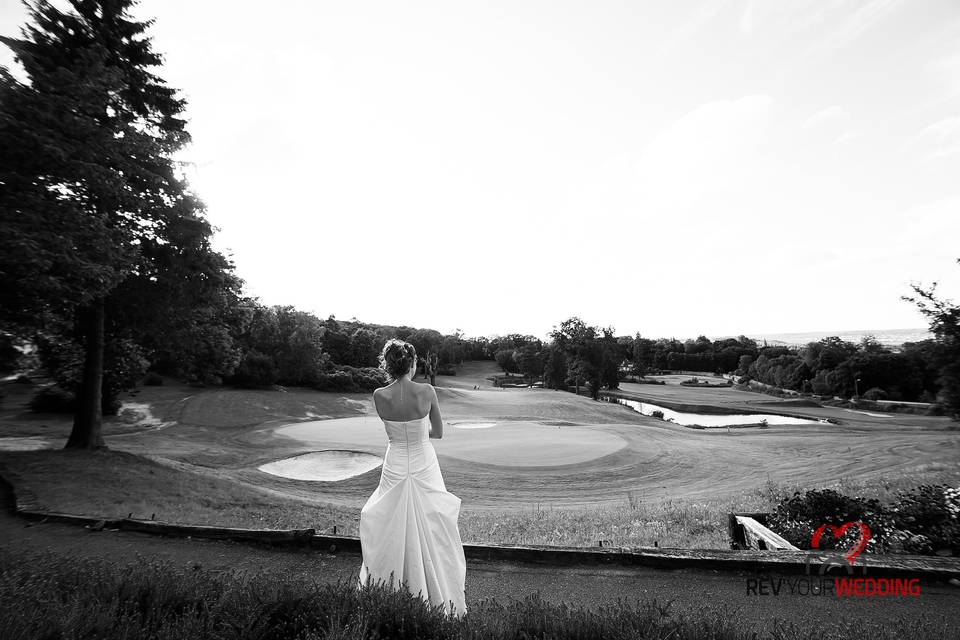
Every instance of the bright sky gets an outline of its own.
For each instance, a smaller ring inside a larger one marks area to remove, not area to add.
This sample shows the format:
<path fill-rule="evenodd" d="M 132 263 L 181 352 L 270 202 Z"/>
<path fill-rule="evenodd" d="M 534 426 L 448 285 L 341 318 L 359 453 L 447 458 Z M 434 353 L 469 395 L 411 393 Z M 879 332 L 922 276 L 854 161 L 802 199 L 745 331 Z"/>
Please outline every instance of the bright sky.
<path fill-rule="evenodd" d="M 143 0 L 136 15 L 155 18 L 155 48 L 167 56 L 161 75 L 187 97 L 193 145 L 182 155 L 219 231 L 215 245 L 232 254 L 250 292 L 268 304 L 291 304 L 318 314 L 484 335 L 517 331 L 541 336 L 568 316 L 652 337 L 925 326 L 923 317 L 899 296 L 911 293 L 909 284 L 939 282 L 941 295 L 960 300 L 960 27 L 960 5 L 953 0 L 626 2 L 293 2 L 267 4 L 184 0 Z M 0 31 L 13 36 L 25 13 L 18 1 L 0 0 Z"/>

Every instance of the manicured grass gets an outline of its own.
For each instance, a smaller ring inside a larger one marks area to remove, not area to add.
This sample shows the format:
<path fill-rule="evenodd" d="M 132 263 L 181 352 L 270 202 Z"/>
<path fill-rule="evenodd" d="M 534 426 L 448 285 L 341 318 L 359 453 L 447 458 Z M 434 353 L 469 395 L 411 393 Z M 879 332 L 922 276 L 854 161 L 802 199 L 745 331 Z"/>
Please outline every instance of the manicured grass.
<path fill-rule="evenodd" d="M 782 498 L 814 488 L 832 488 L 845 494 L 877 499 L 883 502 L 893 501 L 900 492 L 925 484 L 957 484 L 960 480 L 957 470 L 941 464 L 921 466 L 913 473 L 887 477 L 879 481 L 861 481 L 843 477 L 836 483 L 813 485 L 789 485 L 770 482 L 737 497 L 720 497 L 704 500 L 682 499 L 645 499 L 635 495 L 626 496 L 621 504 L 569 509 L 538 507 L 522 511 L 486 512 L 467 512 L 461 515 L 461 528 L 465 540 L 499 544 L 579 546 L 597 546 L 602 539 L 604 545 L 630 547 L 729 548 L 728 514 L 739 512 L 770 512 Z"/>
<path fill-rule="evenodd" d="M 313 502 L 256 486 L 167 466 L 124 452 L 39 451 L 0 453 L 0 461 L 15 474 L 15 482 L 34 494 L 43 508 L 54 511 L 114 518 L 129 515 L 179 523 L 270 529 L 314 528 L 329 534 L 336 525 L 338 535 L 358 535 L 359 509 L 322 503 L 322 494 Z M 701 500 L 655 498 L 649 499 L 637 494 L 623 496 L 622 503 L 576 508 L 534 507 L 529 509 L 461 511 L 460 523 L 461 537 L 466 543 L 577 546 L 597 546 L 600 540 L 613 546 L 648 547 L 729 548 L 727 516 L 732 512 L 770 511 L 779 500 L 797 491 L 830 487 L 846 494 L 891 501 L 899 492 L 922 484 L 957 483 L 957 470 L 941 464 L 927 464 L 909 473 L 867 482 L 844 477 L 834 484 L 786 485 L 769 482 L 742 495 Z"/>
<path fill-rule="evenodd" d="M 32 492 L 43 509 L 57 512 L 113 518 L 127 517 L 131 512 L 135 518 L 148 519 L 155 515 L 157 520 L 177 523 L 270 529 L 283 528 L 315 528 L 324 533 L 335 524 L 340 524 L 339 533 L 360 515 L 351 510 L 323 503 L 299 500 L 262 488 L 169 467 L 132 454 L 112 450 L 89 452 L 47 450 L 0 453 L 0 463 L 13 472 L 15 484 Z"/>
<path fill-rule="evenodd" d="M 651 601 L 617 602 L 595 611 L 547 603 L 535 597 L 502 603 L 491 600 L 472 605 L 463 619 L 451 618 L 408 593 L 390 591 L 374 586 L 358 590 L 353 584 L 320 584 L 308 581 L 283 579 L 263 573 L 218 573 L 151 560 L 121 567 L 103 560 L 80 559 L 53 554 L 17 555 L 0 548 L 0 638 L 151 638 L 155 640 L 323 638 L 337 639 L 384 638 L 499 638 L 612 639 L 628 638 L 745 640 L 758 637 L 733 616 L 704 609 L 685 616 L 672 614 L 670 607 Z M 942 638 L 947 630 L 929 621 L 835 623 L 825 620 L 802 626 L 774 620 L 770 637 L 799 639 L 840 638 Z"/>

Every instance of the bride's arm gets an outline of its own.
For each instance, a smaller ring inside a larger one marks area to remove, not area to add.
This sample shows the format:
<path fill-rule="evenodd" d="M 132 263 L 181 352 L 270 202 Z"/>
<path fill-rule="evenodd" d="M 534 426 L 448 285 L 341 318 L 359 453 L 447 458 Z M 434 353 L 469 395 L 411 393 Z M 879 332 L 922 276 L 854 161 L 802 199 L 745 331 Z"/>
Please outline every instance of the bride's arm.
<path fill-rule="evenodd" d="M 431 424 L 431 428 L 429 434 L 429 438 L 441 439 L 443 435 L 443 425 L 436 391 L 433 386 L 428 385 L 430 390 L 431 398 L 431 406 L 429 416 Z"/>

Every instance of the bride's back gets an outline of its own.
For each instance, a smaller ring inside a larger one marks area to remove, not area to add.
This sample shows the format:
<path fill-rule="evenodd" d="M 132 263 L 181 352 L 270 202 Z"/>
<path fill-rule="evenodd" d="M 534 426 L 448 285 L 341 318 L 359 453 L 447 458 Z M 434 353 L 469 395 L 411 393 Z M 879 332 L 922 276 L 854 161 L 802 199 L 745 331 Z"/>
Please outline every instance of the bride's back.
<path fill-rule="evenodd" d="M 443 424 L 435 389 L 430 384 L 420 384 L 413 381 L 417 363 L 415 348 L 410 344 L 393 338 L 385 344 L 381 357 L 382 366 L 394 382 L 375 391 L 373 395 L 376 411 L 384 421 L 396 423 L 408 423 L 429 417 L 430 428 L 428 434 L 430 438 L 440 439 L 443 435 Z"/>
<path fill-rule="evenodd" d="M 374 404 L 379 416 L 385 420 L 395 422 L 405 422 L 420 419 L 429 414 L 432 403 L 432 397 L 428 389 L 428 385 L 421 384 L 405 379 L 401 379 L 391 384 L 374 391 Z"/>

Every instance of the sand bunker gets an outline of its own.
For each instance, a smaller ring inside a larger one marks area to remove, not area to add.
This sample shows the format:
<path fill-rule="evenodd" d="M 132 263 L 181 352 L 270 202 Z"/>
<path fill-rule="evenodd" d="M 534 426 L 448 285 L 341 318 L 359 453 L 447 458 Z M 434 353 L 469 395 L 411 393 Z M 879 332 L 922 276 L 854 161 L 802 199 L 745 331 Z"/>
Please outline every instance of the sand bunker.
<path fill-rule="evenodd" d="M 467 422 L 465 423 L 451 423 L 451 426 L 457 429 L 480 429 L 491 428 L 497 426 L 497 423 L 493 422 Z"/>
<path fill-rule="evenodd" d="M 445 431 L 444 438 L 431 441 L 441 459 L 448 457 L 473 462 L 504 466 L 541 467 L 583 463 L 621 450 L 627 443 L 625 439 L 601 427 L 585 426 L 554 426 L 526 421 L 503 421 L 483 423 L 478 421 L 461 424 L 492 424 L 497 428 L 451 428 Z M 361 417 L 305 422 L 282 427 L 276 430 L 276 435 L 292 438 L 310 446 L 335 447 L 347 449 L 364 449 L 378 453 L 384 452 L 388 443 L 382 421 L 374 415 Z"/>
<path fill-rule="evenodd" d="M 382 464 L 382 459 L 378 456 L 362 452 L 342 450 L 328 450 L 308 453 L 275 461 L 258 467 L 259 470 L 270 474 L 298 480 L 317 481 L 338 481 L 362 474 L 377 468 Z"/>

